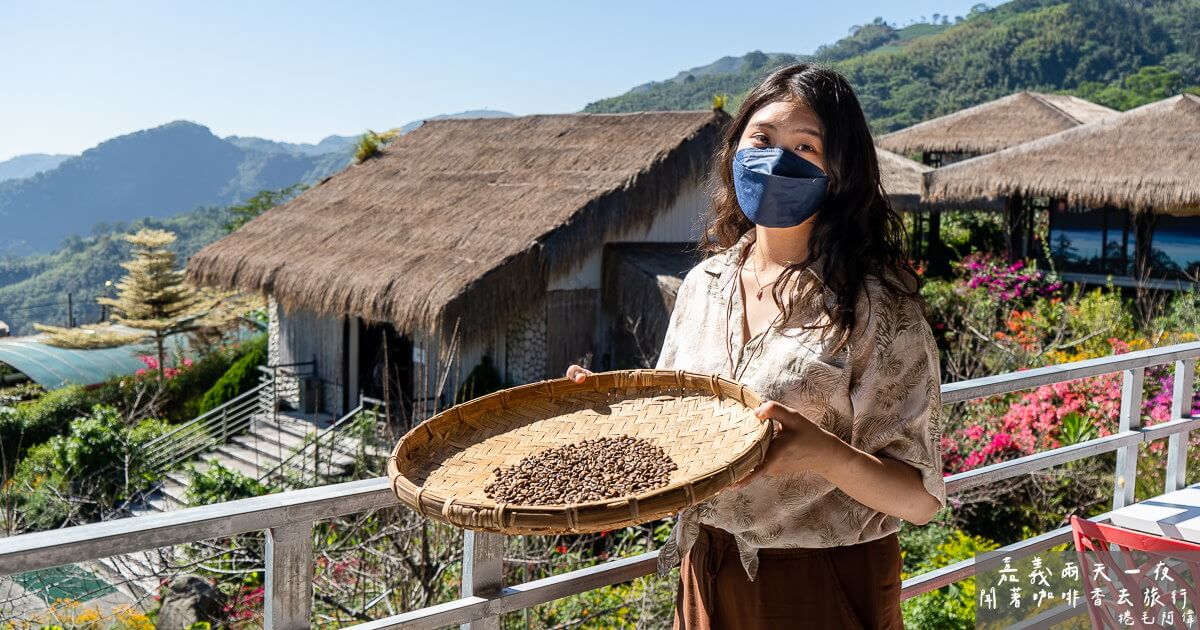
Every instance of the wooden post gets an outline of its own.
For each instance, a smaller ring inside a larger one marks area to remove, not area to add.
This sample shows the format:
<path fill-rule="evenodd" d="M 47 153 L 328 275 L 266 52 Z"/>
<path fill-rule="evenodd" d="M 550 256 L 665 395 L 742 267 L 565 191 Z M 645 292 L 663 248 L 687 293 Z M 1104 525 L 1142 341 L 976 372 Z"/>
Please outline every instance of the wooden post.
<path fill-rule="evenodd" d="M 1119 424 L 1119 432 L 1137 430 L 1141 425 L 1142 394 L 1145 367 L 1123 370 Z M 1135 443 L 1117 450 L 1113 504 L 1114 510 L 1133 503 L 1135 499 L 1137 460 L 1139 444 Z"/>
<path fill-rule="evenodd" d="M 462 597 L 489 597 L 498 594 L 502 588 L 503 560 L 506 539 L 504 535 L 464 530 L 463 564 L 461 590 Z M 498 630 L 500 626 L 500 616 L 490 616 L 461 626 L 459 630 Z"/>
<path fill-rule="evenodd" d="M 312 550 L 312 521 L 271 528 L 266 531 L 264 615 L 264 628 L 268 630 L 297 630 L 310 628 L 313 565 Z"/>
<path fill-rule="evenodd" d="M 929 214 L 928 235 L 928 245 L 926 251 L 926 257 L 930 270 L 936 274 L 941 275 L 949 271 L 949 266 L 940 237 L 940 222 L 941 214 L 940 210 L 931 210 Z"/>
<path fill-rule="evenodd" d="M 1110 206 L 1105 206 L 1101 208 L 1102 228 L 1100 273 L 1111 273 L 1108 263 L 1108 239 Z"/>
<path fill-rule="evenodd" d="M 1020 192 L 1015 192 L 1006 199 L 1007 257 L 1011 263 L 1021 258 L 1020 248 L 1021 244 L 1021 229 L 1024 200 Z"/>
<path fill-rule="evenodd" d="M 1136 280 L 1139 284 L 1150 277 L 1152 260 L 1152 239 L 1155 216 L 1151 209 L 1148 208 L 1134 214 L 1134 230 L 1135 242 L 1134 247 L 1135 251 L 1133 272 Z"/>
<path fill-rule="evenodd" d="M 1192 418 L 1192 394 L 1195 377 L 1195 358 L 1175 361 L 1173 380 L 1173 389 L 1171 421 Z M 1186 465 L 1191 432 L 1185 432 L 1170 435 L 1168 439 L 1168 455 L 1165 486 L 1164 492 L 1170 492 L 1183 488 L 1186 484 Z"/>

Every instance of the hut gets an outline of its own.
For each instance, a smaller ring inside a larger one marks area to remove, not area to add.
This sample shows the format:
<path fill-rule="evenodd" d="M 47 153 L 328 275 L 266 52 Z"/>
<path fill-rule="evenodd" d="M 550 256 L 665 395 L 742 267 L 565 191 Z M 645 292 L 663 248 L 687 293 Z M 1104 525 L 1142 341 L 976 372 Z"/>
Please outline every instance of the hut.
<path fill-rule="evenodd" d="M 903 155 L 920 155 L 920 162 L 935 169 L 976 156 L 998 151 L 1056 133 L 1063 130 L 1099 120 L 1118 112 L 1109 108 L 1072 96 L 1022 91 L 880 136 L 875 142 L 879 147 Z M 922 233 L 926 234 L 930 254 L 940 247 L 940 219 L 942 208 L 940 204 L 929 204 L 927 213 L 914 222 L 914 242 L 918 256 Z M 1033 232 L 1026 227 L 1032 222 L 1032 208 L 1022 208 L 1023 212 L 1007 216 L 1010 255 L 1016 257 L 1027 253 L 1026 241 Z M 972 200 L 971 208 L 1000 211 L 1003 205 Z"/>
<path fill-rule="evenodd" d="M 648 308 L 651 303 L 622 304 L 633 293 L 601 290 L 620 270 L 654 268 L 664 257 L 684 262 L 702 233 L 700 221 L 708 203 L 703 181 L 728 113 L 718 110 L 591 114 L 550 114 L 503 118 L 430 120 L 381 149 L 379 154 L 329 178 L 197 253 L 187 263 L 188 278 L 200 284 L 260 291 L 269 296 L 269 359 L 272 365 L 308 364 L 326 412 L 353 408 L 360 392 L 407 403 L 434 398 L 444 405 L 477 366 L 491 365 L 502 380 L 513 384 L 560 376 L 571 362 L 588 362 L 593 369 L 605 369 L 629 360 L 615 354 L 622 315 Z M 284 400 L 299 398 L 300 382 L 277 383 Z M 642 249 L 605 248 L 618 243 L 647 243 Z M 647 315 L 646 320 L 666 317 L 660 312 Z"/>
<path fill-rule="evenodd" d="M 1050 199 L 1056 211 L 1051 213 L 1051 240 L 1055 239 L 1055 224 L 1079 223 L 1071 209 L 1088 209 L 1103 227 L 1097 249 L 1101 272 L 1127 276 L 1128 284 L 1148 277 L 1164 256 L 1169 260 L 1183 255 L 1182 271 L 1200 271 L 1200 163 L 1200 95 L 1181 94 L 1026 143 L 935 170 L 926 176 L 926 194 L 932 201 L 967 202 L 981 198 L 1007 198 L 1009 206 L 1020 205 L 1025 198 L 1038 197 Z M 1134 241 L 1131 266 L 1128 248 L 1131 235 Z M 1154 247 L 1156 239 L 1162 240 L 1162 248 Z"/>
<path fill-rule="evenodd" d="M 918 162 L 884 149 L 876 147 L 877 156 L 882 184 L 890 199 L 893 207 L 899 211 L 917 211 L 920 207 L 924 173 L 933 169 Z"/>
<path fill-rule="evenodd" d="M 964 159 L 1001 150 L 1107 117 L 1117 111 L 1073 96 L 1022 91 L 880 136 L 875 143 L 880 147 L 902 155 L 921 154 L 923 163 L 933 167 L 945 166 Z"/>

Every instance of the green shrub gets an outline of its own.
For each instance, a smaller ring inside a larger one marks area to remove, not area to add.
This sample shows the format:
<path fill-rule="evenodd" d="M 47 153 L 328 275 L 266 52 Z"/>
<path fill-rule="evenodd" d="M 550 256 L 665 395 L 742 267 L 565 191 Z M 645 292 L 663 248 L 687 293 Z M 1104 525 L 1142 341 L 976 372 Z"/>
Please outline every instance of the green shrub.
<path fill-rule="evenodd" d="M 223 348 L 206 354 L 186 369 L 182 370 L 174 377 L 165 382 L 168 401 L 163 410 L 163 415 L 169 419 L 176 422 L 189 420 L 203 412 L 200 408 L 204 394 L 211 389 L 230 368 L 238 356 L 237 350 L 227 348 Z"/>
<path fill-rule="evenodd" d="M 969 535 L 951 527 L 947 510 L 942 512 L 936 521 L 921 527 L 915 527 L 905 524 L 900 537 L 903 560 L 902 575 L 904 579 L 958 562 L 997 548 L 997 543 L 982 537 Z M 973 578 L 957 582 L 903 602 L 902 608 L 906 627 L 917 628 L 970 630 L 975 628 L 975 584 Z"/>
<path fill-rule="evenodd" d="M 188 473 L 190 479 L 187 494 L 189 504 L 199 506 L 263 495 L 269 491 L 259 481 L 239 471 L 225 467 L 217 459 L 211 459 L 203 473 L 194 466 L 190 466 Z"/>
<path fill-rule="evenodd" d="M 7 464 L 4 468 L 9 470 L 25 450 L 42 443 L 54 436 L 63 433 L 73 419 L 90 411 L 91 405 L 88 391 L 80 386 L 74 385 L 49 391 L 36 399 L 18 404 L 14 407 L 0 409 L 0 453 Z"/>
<path fill-rule="evenodd" d="M 253 387 L 258 381 L 257 366 L 265 364 L 267 359 L 267 335 L 257 335 L 242 346 L 240 356 L 232 363 L 228 369 L 200 398 L 196 411 L 197 415 L 208 411 L 222 404 Z"/>
<path fill-rule="evenodd" d="M 1190 341 L 1194 341 L 1200 332 L 1200 291 L 1193 289 L 1176 293 L 1166 307 L 1165 312 L 1153 322 L 1152 337 L 1165 337 L 1165 343 L 1174 343 Z"/>
<path fill-rule="evenodd" d="M 161 420 L 144 420 L 132 426 L 126 424 L 115 408 L 98 404 L 90 415 L 74 419 L 65 434 L 53 436 L 41 444 L 31 447 L 17 465 L 5 491 L 12 492 L 4 499 L 13 501 L 22 520 L 18 528 L 36 530 L 89 521 L 103 514 L 121 501 L 147 489 L 154 476 L 146 467 L 147 456 L 152 452 L 145 445 L 169 430 L 169 425 Z"/>

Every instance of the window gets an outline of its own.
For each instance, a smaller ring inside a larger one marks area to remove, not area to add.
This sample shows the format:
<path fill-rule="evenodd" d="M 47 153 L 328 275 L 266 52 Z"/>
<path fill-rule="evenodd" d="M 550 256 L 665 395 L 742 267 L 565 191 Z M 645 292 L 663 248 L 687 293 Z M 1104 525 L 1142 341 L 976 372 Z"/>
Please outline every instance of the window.
<path fill-rule="evenodd" d="M 1052 210 L 1049 233 L 1051 254 L 1060 270 L 1119 275 L 1128 275 L 1133 249 L 1133 233 L 1128 212 L 1122 209 L 1108 208 L 1078 210 L 1060 207 Z"/>

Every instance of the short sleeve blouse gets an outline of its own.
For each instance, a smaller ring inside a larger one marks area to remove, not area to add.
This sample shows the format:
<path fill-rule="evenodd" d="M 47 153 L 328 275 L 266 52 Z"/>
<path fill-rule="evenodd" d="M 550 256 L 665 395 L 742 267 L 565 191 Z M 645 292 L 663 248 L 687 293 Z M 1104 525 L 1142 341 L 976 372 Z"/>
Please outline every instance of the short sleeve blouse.
<path fill-rule="evenodd" d="M 687 273 L 680 287 L 656 367 L 734 376 L 763 397 L 792 407 L 850 444 L 867 452 L 905 462 L 919 470 L 925 489 L 944 506 L 946 501 L 940 447 L 941 402 L 938 351 L 919 303 L 887 292 L 879 281 L 870 278 L 857 306 L 857 322 L 846 347 L 833 353 L 816 333 L 793 323 L 781 330 L 769 329 L 743 341 L 742 309 L 737 280 L 737 254 L 755 238 L 752 229 L 731 248 L 698 264 Z M 900 520 L 861 504 L 816 473 L 802 472 L 783 477 L 761 477 L 741 488 L 726 490 L 681 512 L 659 557 L 659 572 L 664 575 L 691 549 L 701 522 L 733 533 L 748 577 L 755 578 L 758 547 L 825 547 L 854 544 L 879 538 L 899 530 Z"/>

